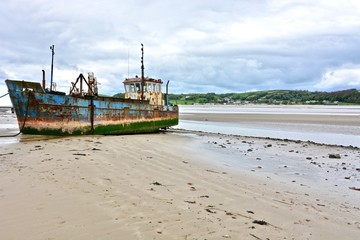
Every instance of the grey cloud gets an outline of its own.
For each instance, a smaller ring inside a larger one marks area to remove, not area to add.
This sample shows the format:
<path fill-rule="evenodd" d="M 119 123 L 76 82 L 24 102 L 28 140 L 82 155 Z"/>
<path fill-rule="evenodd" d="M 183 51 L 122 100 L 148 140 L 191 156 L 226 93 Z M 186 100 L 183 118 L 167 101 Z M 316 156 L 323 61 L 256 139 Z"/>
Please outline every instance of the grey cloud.
<path fill-rule="evenodd" d="M 5 72 L 10 72 L 20 79 L 36 78 L 42 68 L 49 72 L 51 58 L 49 46 L 55 43 L 55 58 L 56 70 L 71 74 L 77 72 L 93 71 L 102 81 L 101 89 L 113 94 L 121 90 L 112 87 L 112 83 L 121 83 L 122 79 L 128 75 L 140 75 L 140 43 L 145 43 L 145 69 L 147 75 L 171 81 L 172 92 L 237 92 L 255 89 L 261 90 L 272 89 L 312 89 L 330 69 L 338 69 L 347 64 L 360 65 L 358 46 L 360 42 L 359 25 L 353 23 L 360 20 L 360 12 L 339 1 L 336 9 L 327 6 L 325 1 L 308 5 L 279 4 L 275 1 L 234 1 L 229 2 L 209 1 L 138 1 L 105 1 L 99 2 L 77 1 L 64 1 L 50 4 L 46 1 L 20 1 L 4 3 L 0 11 L 1 34 L 0 43 L 0 64 Z M 298 9 L 320 10 L 312 19 L 298 19 L 289 12 Z M 349 85 L 339 81 L 337 85 L 345 88 Z M 349 22 L 337 23 L 342 19 L 350 18 Z M 66 84 L 68 76 L 59 79 Z M 240 26 L 241 33 L 231 26 Z M 269 25 L 269 23 L 278 24 L 283 26 Z M 345 76 L 358 76 L 350 73 Z M 356 71 L 355 67 L 347 71 Z"/>

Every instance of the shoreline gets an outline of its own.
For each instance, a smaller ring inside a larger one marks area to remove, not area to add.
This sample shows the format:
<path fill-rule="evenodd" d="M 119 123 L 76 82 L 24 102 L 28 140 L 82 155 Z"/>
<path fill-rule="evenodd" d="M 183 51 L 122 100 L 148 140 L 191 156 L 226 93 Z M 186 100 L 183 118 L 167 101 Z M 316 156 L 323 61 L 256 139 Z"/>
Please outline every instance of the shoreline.
<path fill-rule="evenodd" d="M 256 172 L 256 178 L 262 177 L 269 178 L 271 173 L 279 182 L 290 177 L 294 178 L 294 176 L 290 176 L 285 172 L 284 176 L 281 175 L 283 168 L 290 171 L 290 165 L 293 164 L 298 172 L 292 172 L 302 181 L 312 178 L 311 174 L 315 174 L 312 183 L 316 184 L 320 186 L 320 178 L 323 178 L 322 187 L 332 191 L 339 187 L 343 190 L 348 190 L 356 186 L 360 187 L 360 151 L 359 147 L 324 144 L 308 141 L 292 140 L 263 137 L 242 136 L 236 135 L 183 130 L 174 129 L 173 133 L 187 136 L 191 136 L 202 143 L 202 150 L 208 151 L 212 151 L 213 157 L 207 160 L 218 166 L 227 166 L 243 173 L 247 171 Z M 273 164 L 278 164 L 279 168 L 268 166 Z M 213 159 L 227 159 L 220 161 L 213 161 Z M 353 199 L 355 204 L 358 199 Z M 335 189 L 330 188 L 335 187 Z"/>
<path fill-rule="evenodd" d="M 183 129 L 179 128 L 172 128 L 165 130 L 168 132 L 178 133 L 199 134 L 205 134 L 211 136 L 228 136 L 245 138 L 254 139 L 265 140 L 280 141 L 294 143 L 309 143 L 315 145 L 321 146 L 336 147 L 346 148 L 354 150 L 359 150 L 360 148 L 360 147 L 349 145 L 341 145 L 325 143 L 320 143 L 308 140 L 306 141 L 302 140 L 288 139 L 279 138 L 271 137 L 251 136 L 234 134 L 217 133 L 211 132 L 192 130 Z"/>
<path fill-rule="evenodd" d="M 181 120 L 204 121 L 220 122 L 235 123 L 246 123 L 250 121 L 261 122 L 291 123 L 308 124 L 311 124 L 342 125 L 357 126 L 359 125 L 359 115 L 343 115 L 321 114 L 316 115 L 314 114 L 280 113 L 251 113 L 253 112 L 245 113 L 205 113 L 198 112 L 194 113 L 181 113 Z"/>
<path fill-rule="evenodd" d="M 360 147 L 360 127 L 359 123 L 360 117 L 360 108 L 319 108 L 311 109 L 304 107 L 257 107 L 218 107 L 214 106 L 200 107 L 192 107 L 181 108 L 179 128 L 209 132 L 231 134 L 255 137 L 268 137 L 276 139 L 289 139 L 336 145 Z"/>

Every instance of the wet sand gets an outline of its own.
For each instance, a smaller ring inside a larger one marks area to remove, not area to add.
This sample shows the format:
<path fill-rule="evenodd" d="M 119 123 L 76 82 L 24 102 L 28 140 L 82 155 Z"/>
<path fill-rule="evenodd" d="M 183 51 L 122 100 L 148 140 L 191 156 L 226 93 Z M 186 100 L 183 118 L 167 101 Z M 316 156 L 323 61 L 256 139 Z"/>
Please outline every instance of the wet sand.
<path fill-rule="evenodd" d="M 164 133 L 141 135 L 113 136 L 87 136 L 46 139 L 20 135 L 17 142 L 0 144 L 0 231 L 2 239 L 261 239 L 358 239 L 360 230 L 360 190 L 360 150 L 356 148 L 329 146 L 309 143 L 173 130 Z"/>
<path fill-rule="evenodd" d="M 289 114 L 283 114 L 269 113 L 265 114 L 243 113 L 228 113 L 222 114 L 200 113 L 194 114 L 181 114 L 181 120 L 204 121 L 224 122 L 235 123 L 262 122 L 290 123 L 299 123 L 304 124 L 308 123 L 315 124 L 326 124 L 358 126 L 360 125 L 360 117 L 356 115 L 340 116 L 342 115 L 329 115 L 325 114 L 319 115 Z"/>
<path fill-rule="evenodd" d="M 266 137 L 318 142 L 336 145 L 353 146 L 360 147 L 360 106 L 271 106 L 261 106 L 256 105 L 252 106 L 217 106 L 209 106 L 186 106 L 180 109 L 180 123 L 178 128 L 181 128 L 211 132 L 217 132 L 247 136 Z"/>

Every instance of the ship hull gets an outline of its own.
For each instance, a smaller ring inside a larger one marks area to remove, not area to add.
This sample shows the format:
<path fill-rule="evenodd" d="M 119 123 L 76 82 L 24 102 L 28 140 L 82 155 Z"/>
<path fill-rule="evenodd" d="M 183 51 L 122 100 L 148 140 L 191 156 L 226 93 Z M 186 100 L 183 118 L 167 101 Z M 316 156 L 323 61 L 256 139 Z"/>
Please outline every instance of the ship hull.
<path fill-rule="evenodd" d="M 147 101 L 143 101 L 108 97 L 90 96 L 79 97 L 45 92 L 39 83 L 22 81 L 6 80 L 9 93 L 18 121 L 20 131 L 25 134 L 58 135 L 76 135 L 99 134 L 121 134 L 144 133 L 155 132 L 162 128 L 173 126 L 178 124 L 178 106 L 160 106 L 150 105 Z"/>

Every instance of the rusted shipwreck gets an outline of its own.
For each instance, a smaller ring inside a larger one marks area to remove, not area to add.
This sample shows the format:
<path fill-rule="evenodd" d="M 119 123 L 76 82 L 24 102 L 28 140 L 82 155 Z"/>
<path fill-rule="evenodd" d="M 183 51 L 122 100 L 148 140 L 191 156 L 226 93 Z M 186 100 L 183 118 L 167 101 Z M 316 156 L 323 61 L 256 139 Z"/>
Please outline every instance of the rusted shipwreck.
<path fill-rule="evenodd" d="M 178 106 L 169 104 L 168 97 L 168 82 L 166 85 L 166 93 L 162 93 L 162 80 L 149 78 L 145 78 L 143 74 L 143 63 L 142 66 L 142 76 L 138 77 L 125 79 L 123 82 L 125 89 L 125 98 L 99 96 L 97 85 L 97 81 L 93 73 L 89 74 L 87 80 L 81 73 L 71 87 L 69 94 L 50 90 L 45 88 L 45 75 L 43 71 L 43 83 L 25 81 L 9 80 L 5 81 L 8 88 L 10 98 L 14 107 L 17 118 L 20 131 L 25 134 L 66 135 L 101 134 L 120 134 L 143 133 L 155 132 L 161 129 L 176 125 L 178 124 Z M 83 91 L 83 86 L 88 87 L 87 91 Z"/>

